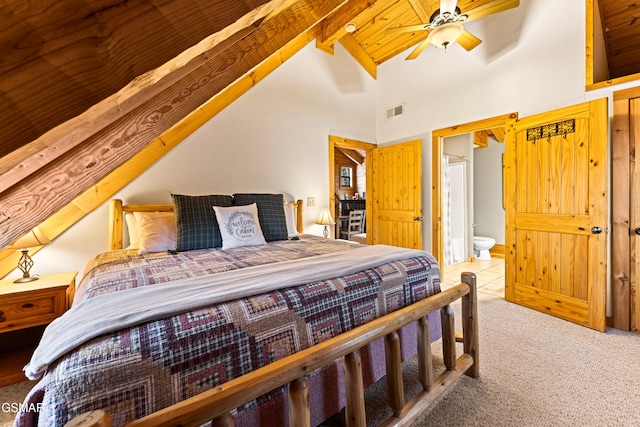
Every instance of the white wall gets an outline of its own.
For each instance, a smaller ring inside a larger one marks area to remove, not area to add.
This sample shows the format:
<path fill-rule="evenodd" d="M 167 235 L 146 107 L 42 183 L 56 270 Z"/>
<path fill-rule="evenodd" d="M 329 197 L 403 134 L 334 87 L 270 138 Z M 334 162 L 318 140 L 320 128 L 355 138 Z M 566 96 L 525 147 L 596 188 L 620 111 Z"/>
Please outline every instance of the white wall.
<path fill-rule="evenodd" d="M 502 156 L 505 151 L 505 145 L 490 137 L 486 148 L 475 149 L 473 155 L 474 175 L 473 184 L 474 202 L 473 206 L 475 227 L 474 231 L 475 235 L 494 238 L 497 244 L 505 245 L 505 211 L 503 205 L 503 175 Z"/>
<path fill-rule="evenodd" d="M 334 57 L 316 49 L 313 41 L 247 93 L 207 123 L 115 196 L 131 203 L 171 203 L 170 192 L 186 194 L 201 194 L 245 192 L 282 192 L 290 199 L 316 197 L 316 207 L 305 207 L 305 232 L 322 235 L 322 227 L 314 224 L 321 209 L 328 206 L 328 138 L 330 134 L 361 140 L 375 141 L 375 82 L 340 45 L 336 45 Z M 104 205 L 84 218 L 35 255 L 33 273 L 43 274 L 64 271 L 82 271 L 89 257 L 107 250 L 108 205 Z M 16 271 L 7 277 L 20 277 Z"/>

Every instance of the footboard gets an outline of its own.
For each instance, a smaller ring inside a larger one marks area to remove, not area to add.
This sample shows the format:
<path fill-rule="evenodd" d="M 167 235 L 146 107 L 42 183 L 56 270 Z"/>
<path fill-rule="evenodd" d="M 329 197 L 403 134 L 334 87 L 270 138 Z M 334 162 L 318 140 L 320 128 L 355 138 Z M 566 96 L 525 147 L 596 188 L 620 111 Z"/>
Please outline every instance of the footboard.
<path fill-rule="evenodd" d="M 296 353 L 188 399 L 127 424 L 126 427 L 143 426 L 197 426 L 213 419 L 213 426 L 234 426 L 234 421 L 229 411 L 278 387 L 289 384 L 289 422 L 291 426 L 310 426 L 309 388 L 306 375 L 344 356 L 346 399 L 346 422 L 348 426 L 366 426 L 364 395 L 359 349 L 381 337 L 385 337 L 385 351 L 389 400 L 393 415 L 382 425 L 408 425 L 443 394 L 463 373 L 474 378 L 479 375 L 479 360 L 477 318 L 476 277 L 471 273 L 462 273 L 462 283 L 419 302 L 384 316 L 302 351 Z M 405 403 L 400 352 L 400 343 L 397 330 L 413 321 L 417 322 L 418 340 L 418 374 L 423 390 L 409 401 Z M 442 324 L 442 341 L 445 370 L 434 379 L 429 322 L 426 315 L 440 309 Z M 111 426 L 109 415 L 103 411 L 99 410 L 83 414 L 70 421 L 66 426 Z M 457 356 L 453 311 L 450 304 L 462 298 L 463 355 Z"/>

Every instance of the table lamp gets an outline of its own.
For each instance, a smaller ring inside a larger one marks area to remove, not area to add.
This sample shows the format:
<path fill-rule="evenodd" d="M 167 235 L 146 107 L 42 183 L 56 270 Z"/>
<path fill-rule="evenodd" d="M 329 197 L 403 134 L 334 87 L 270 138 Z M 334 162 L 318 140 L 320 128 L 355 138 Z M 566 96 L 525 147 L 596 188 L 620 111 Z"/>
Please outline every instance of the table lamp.
<path fill-rule="evenodd" d="M 34 263 L 32 259 L 29 255 L 29 249 L 36 246 L 40 246 L 51 242 L 36 226 L 35 228 L 12 244 L 10 248 L 19 249 L 22 253 L 22 254 L 18 263 L 18 269 L 23 272 L 23 277 L 14 281 L 14 283 L 24 283 L 36 280 L 40 277 L 30 275 L 30 270 Z"/>
<path fill-rule="evenodd" d="M 329 209 L 326 208 L 321 210 L 319 218 L 317 219 L 316 224 L 323 225 L 324 225 L 324 227 L 323 234 L 325 238 L 329 238 L 329 231 L 328 226 L 331 225 L 335 224 L 331 216 Z"/>

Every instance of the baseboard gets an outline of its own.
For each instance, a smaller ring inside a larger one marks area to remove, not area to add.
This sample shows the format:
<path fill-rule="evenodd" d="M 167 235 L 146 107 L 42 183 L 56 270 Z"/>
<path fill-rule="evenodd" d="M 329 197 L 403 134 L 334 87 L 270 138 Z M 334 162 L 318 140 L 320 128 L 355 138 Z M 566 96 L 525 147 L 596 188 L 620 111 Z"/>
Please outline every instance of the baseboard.
<path fill-rule="evenodd" d="M 505 259 L 506 246 L 504 245 L 496 244 L 490 249 L 490 253 L 492 257 L 501 258 Z"/>

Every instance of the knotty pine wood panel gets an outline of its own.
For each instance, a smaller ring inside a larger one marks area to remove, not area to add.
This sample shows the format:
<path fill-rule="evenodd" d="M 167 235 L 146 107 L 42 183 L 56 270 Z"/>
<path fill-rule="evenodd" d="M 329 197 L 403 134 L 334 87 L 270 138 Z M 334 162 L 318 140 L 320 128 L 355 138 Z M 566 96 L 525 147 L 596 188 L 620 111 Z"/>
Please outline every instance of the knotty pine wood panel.
<path fill-rule="evenodd" d="M 508 224 L 516 230 L 507 244 L 514 244 L 515 254 L 510 255 L 515 263 L 514 284 L 507 286 L 507 299 L 603 331 L 605 315 L 606 235 L 591 234 L 592 226 L 606 227 L 606 147 L 607 99 L 590 102 L 520 120 L 515 126 L 516 132 L 507 129 L 508 141 L 507 169 L 515 167 L 515 181 L 527 181 L 514 183 L 517 190 L 515 208 L 508 209 Z M 564 135 L 525 140 L 528 131 L 568 119 L 575 119 L 575 131 Z M 561 173 L 551 172 L 551 166 L 554 161 Z M 573 312 L 583 306 L 589 310 L 583 313 Z M 556 189 L 562 194 L 560 198 L 553 194 Z M 561 156 L 552 160 L 553 153 L 557 153 Z M 515 150 L 515 159 L 510 156 Z"/>
<path fill-rule="evenodd" d="M 575 153 L 575 177 L 585 177 L 589 176 L 589 168 L 593 160 L 589 154 L 590 144 L 584 141 L 589 141 L 589 128 L 587 118 L 580 120 L 576 120 L 576 132 L 566 138 L 568 139 L 572 137 L 574 141 Z M 574 214 L 579 215 L 589 215 L 589 195 L 599 183 L 591 183 L 591 189 L 589 186 L 590 183 L 585 179 L 576 178 L 575 182 L 574 193 Z M 607 186 L 601 186 L 603 189 Z"/>
<path fill-rule="evenodd" d="M 73 1 L 47 0 L 31 2 L 27 8 L 22 0 L 16 0 L 3 3 L 3 30 L 0 34 L 0 40 L 4 40 L 3 60 L 0 64 L 0 89 L 5 100 L 0 119 L 0 158 L 87 109 L 117 91 L 138 76 L 163 64 L 212 33 L 227 26 L 267 0 L 252 0 L 244 2 L 214 1 L 198 1 L 195 8 L 192 1 L 170 0 L 161 3 L 145 1 L 131 3 L 118 0 L 77 0 Z"/>
<path fill-rule="evenodd" d="M 558 233 L 548 233 L 549 253 L 548 278 L 548 291 L 556 293 L 560 293 L 560 286 L 561 280 L 560 280 L 562 268 L 564 263 L 557 262 L 558 259 L 562 259 L 562 234 Z"/>
<path fill-rule="evenodd" d="M 121 118 L 79 147 L 42 169 L 38 175 L 27 178 L 19 187 L 13 187 L 2 194 L 2 213 L 6 219 L 0 225 L 0 248 L 5 246 L 51 215 L 85 190 L 98 182 L 112 170 L 141 150 L 162 133 L 241 76 L 260 64 L 262 60 L 281 49 L 297 35 L 309 29 L 344 2 L 339 0 L 325 1 L 308 0 L 296 4 L 277 18 L 263 23 L 257 30 L 230 47 L 210 58 L 181 82 L 162 91 L 150 102 Z"/>
<path fill-rule="evenodd" d="M 584 326 L 589 326 L 587 311 L 587 303 L 583 300 L 578 299 L 562 295 L 552 294 L 549 292 L 539 289 L 535 289 L 531 287 L 516 285 L 514 292 L 516 302 L 539 311 L 571 321 Z"/>
<path fill-rule="evenodd" d="M 421 237 L 421 221 L 414 218 L 421 215 L 420 195 L 421 157 L 421 141 L 417 140 L 378 148 L 373 152 L 372 177 L 373 183 L 372 206 L 373 212 L 374 244 L 378 243 L 420 249 L 422 244 Z"/>
<path fill-rule="evenodd" d="M 640 10 L 636 0 L 599 0 L 600 8 L 606 30 L 605 35 L 605 43 L 607 47 L 607 55 L 611 79 L 634 74 L 640 72 L 640 63 L 637 58 L 640 58 L 640 45 L 638 41 L 640 38 L 640 26 L 636 23 Z"/>
<path fill-rule="evenodd" d="M 383 8 L 387 6 L 388 1 L 382 1 L 360 0 L 358 1 L 350 1 L 338 10 L 325 19 L 322 24 L 321 34 L 319 35 L 320 43 L 326 46 L 331 46 L 346 34 L 345 23 L 352 22 L 356 23 L 356 28 L 360 28 L 362 24 L 374 18 L 379 12 Z"/>

